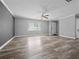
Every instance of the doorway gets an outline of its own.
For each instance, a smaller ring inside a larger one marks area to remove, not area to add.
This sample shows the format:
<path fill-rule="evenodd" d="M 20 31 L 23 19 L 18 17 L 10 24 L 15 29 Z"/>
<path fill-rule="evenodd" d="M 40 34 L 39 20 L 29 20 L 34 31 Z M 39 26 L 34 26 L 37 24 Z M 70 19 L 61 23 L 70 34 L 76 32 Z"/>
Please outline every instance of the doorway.
<path fill-rule="evenodd" d="M 78 38 L 79 38 L 79 14 L 76 14 L 75 19 L 75 37 Z"/>
<path fill-rule="evenodd" d="M 52 36 L 58 36 L 59 32 L 59 22 L 57 21 L 51 21 L 49 27 L 50 25 L 50 32 Z"/>

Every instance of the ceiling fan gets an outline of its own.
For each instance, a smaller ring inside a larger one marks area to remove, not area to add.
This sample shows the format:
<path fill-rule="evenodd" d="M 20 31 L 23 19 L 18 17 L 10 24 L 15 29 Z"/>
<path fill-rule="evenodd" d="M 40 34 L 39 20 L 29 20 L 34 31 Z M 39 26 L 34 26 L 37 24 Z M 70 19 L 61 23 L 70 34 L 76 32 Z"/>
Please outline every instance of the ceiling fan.
<path fill-rule="evenodd" d="M 42 12 L 41 17 L 42 20 L 46 19 L 47 20 L 49 15 L 46 13 Z"/>
<path fill-rule="evenodd" d="M 49 16 L 47 7 L 43 8 L 43 10 L 41 12 L 41 19 L 44 20 L 48 20 L 48 18 Z"/>
<path fill-rule="evenodd" d="M 67 3 L 68 1 L 68 3 L 72 1 L 73 0 L 66 0 Z"/>

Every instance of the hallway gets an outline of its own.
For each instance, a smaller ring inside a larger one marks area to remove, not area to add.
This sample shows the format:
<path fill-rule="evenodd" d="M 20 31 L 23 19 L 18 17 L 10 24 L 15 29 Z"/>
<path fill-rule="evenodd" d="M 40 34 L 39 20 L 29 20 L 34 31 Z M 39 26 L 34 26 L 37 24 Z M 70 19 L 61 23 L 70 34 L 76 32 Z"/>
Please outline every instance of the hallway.
<path fill-rule="evenodd" d="M 75 40 L 68 38 L 61 37 L 51 36 L 42 36 L 28 37 L 24 36 L 22 37 L 18 37 L 14 38 L 11 42 L 0 51 L 0 59 L 79 59 L 79 40 L 77 40 L 79 39 Z"/>

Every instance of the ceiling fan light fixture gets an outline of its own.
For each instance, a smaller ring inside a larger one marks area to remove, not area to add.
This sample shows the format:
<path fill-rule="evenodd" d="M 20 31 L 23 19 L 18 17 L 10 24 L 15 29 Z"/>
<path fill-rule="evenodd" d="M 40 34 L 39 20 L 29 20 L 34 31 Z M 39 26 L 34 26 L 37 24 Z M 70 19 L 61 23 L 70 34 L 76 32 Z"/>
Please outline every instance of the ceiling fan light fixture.
<path fill-rule="evenodd" d="M 44 16 L 48 16 L 50 15 L 46 15 Z"/>
<path fill-rule="evenodd" d="M 68 1 L 68 3 L 72 1 L 73 0 L 66 0 L 67 3 Z"/>

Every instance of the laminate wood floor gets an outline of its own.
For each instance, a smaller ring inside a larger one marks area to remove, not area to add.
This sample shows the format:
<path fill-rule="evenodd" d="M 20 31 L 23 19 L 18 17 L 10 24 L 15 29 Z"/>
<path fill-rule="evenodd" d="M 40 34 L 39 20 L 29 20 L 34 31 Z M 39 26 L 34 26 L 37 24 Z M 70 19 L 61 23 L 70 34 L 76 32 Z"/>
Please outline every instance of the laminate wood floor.
<path fill-rule="evenodd" d="M 79 39 L 76 40 L 62 37 L 48 36 L 39 36 L 35 37 L 17 37 L 14 39 L 6 46 L 1 50 L 0 51 L 0 59 L 79 59 Z"/>

